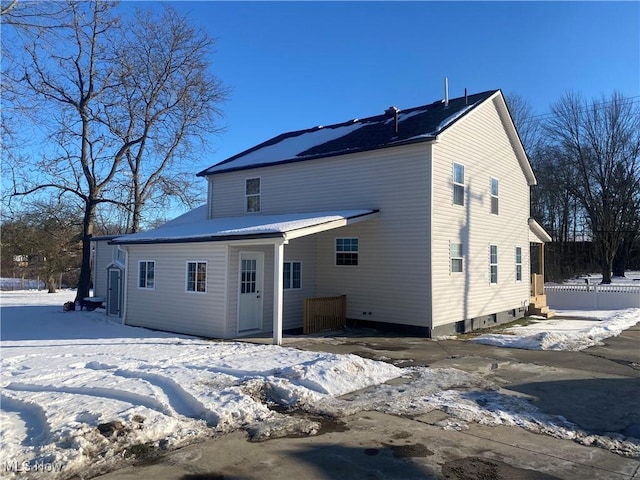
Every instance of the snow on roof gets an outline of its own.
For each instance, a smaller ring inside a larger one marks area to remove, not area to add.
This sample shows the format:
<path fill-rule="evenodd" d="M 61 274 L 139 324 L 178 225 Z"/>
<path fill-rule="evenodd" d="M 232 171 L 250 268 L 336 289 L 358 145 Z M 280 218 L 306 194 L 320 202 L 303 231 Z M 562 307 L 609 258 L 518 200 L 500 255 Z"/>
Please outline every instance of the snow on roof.
<path fill-rule="evenodd" d="M 398 127 L 396 132 L 394 109 L 389 109 L 385 114 L 323 127 L 284 133 L 208 168 L 197 174 L 203 176 L 225 172 L 281 163 L 319 158 L 382 148 L 407 143 L 430 141 L 475 107 L 495 95 L 498 89 L 449 100 L 448 106 L 439 100 L 431 104 L 397 111 Z"/>
<path fill-rule="evenodd" d="M 225 217 L 213 219 L 206 219 L 206 205 L 197 208 L 155 229 L 149 231 L 117 237 L 111 243 L 122 244 L 171 243 L 206 241 L 219 241 L 243 238 L 279 238 L 284 237 L 286 233 L 302 229 L 321 225 L 340 220 L 349 220 L 375 213 L 377 211 L 368 209 L 319 212 L 295 213 L 264 215 L 247 215 L 239 217 Z"/>

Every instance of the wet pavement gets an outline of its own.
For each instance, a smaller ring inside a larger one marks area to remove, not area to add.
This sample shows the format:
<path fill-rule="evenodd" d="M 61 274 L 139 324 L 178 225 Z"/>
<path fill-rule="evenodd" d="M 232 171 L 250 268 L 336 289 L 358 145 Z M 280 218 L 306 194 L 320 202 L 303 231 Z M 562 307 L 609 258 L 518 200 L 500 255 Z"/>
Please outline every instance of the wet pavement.
<path fill-rule="evenodd" d="M 337 419 L 324 419 L 318 435 L 292 438 L 278 438 L 260 442 L 249 442 L 247 432 L 240 431 L 204 441 L 99 477 L 104 480 L 126 480 L 144 478 L 159 480 L 251 479 L 309 478 L 314 479 L 406 479 L 496 480 L 565 479 L 640 480 L 640 459 L 616 454 L 602 448 L 531 432 L 516 426 L 493 426 L 470 423 L 467 430 L 451 430 L 440 428 L 448 413 L 436 410 L 419 416 L 397 416 L 368 411 Z M 619 434 L 640 439 L 640 323 L 597 346 L 578 352 L 534 351 L 504 348 L 451 339 L 435 341 L 421 338 L 381 336 L 369 331 L 352 331 L 345 335 L 329 337 L 286 337 L 283 345 L 301 349 L 337 353 L 351 353 L 401 366 L 451 367 L 481 375 L 511 394 L 526 396 L 544 413 L 562 416 L 592 434 Z M 268 343 L 270 339 L 251 339 L 251 341 Z"/>

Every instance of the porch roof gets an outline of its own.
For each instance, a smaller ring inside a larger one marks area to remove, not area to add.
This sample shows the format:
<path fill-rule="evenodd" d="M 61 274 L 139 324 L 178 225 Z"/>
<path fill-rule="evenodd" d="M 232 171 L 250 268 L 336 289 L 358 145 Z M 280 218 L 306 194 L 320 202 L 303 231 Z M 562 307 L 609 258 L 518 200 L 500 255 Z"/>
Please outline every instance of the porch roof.
<path fill-rule="evenodd" d="M 552 238 L 544 229 L 539 223 L 532 218 L 529 218 L 529 239 L 531 243 L 544 243 L 551 242 Z"/>
<path fill-rule="evenodd" d="M 370 218 L 379 211 L 369 209 L 265 215 L 262 214 L 206 219 L 206 206 L 201 206 L 155 229 L 145 232 L 121 236 L 113 239 L 108 243 L 125 245 L 140 244 L 207 242 L 226 242 L 246 240 L 275 239 L 288 240 L 329 230 Z"/>

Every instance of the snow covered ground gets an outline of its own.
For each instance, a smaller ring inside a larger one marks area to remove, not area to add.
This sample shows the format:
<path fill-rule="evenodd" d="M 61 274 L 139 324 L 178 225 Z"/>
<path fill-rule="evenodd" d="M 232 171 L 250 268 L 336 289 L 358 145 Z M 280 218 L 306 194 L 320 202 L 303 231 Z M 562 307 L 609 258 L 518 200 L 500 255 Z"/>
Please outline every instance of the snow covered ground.
<path fill-rule="evenodd" d="M 478 343 L 507 347 L 534 350 L 563 350 L 578 351 L 601 343 L 604 339 L 618 335 L 626 329 L 640 322 L 640 309 L 625 309 L 623 310 L 609 310 L 557 311 L 558 317 L 547 320 L 541 320 L 525 326 L 508 328 L 504 330 L 504 334 L 484 334 L 472 340 Z"/>
<path fill-rule="evenodd" d="M 61 304 L 74 297 L 74 291 L 51 294 L 40 292 L 3 292 L 1 299 L 2 333 L 0 438 L 1 472 L 20 478 L 35 478 L 46 470 L 49 478 L 68 478 L 76 474 L 88 476 L 120 466 L 143 449 L 168 449 L 241 428 L 256 440 L 291 434 L 314 434 L 320 426 L 313 420 L 286 414 L 286 406 L 316 414 L 339 416 L 366 410 L 416 415 L 438 409 L 446 412 L 450 417 L 440 423 L 442 428 L 464 430 L 470 421 L 491 425 L 515 425 L 537 432 L 599 446 L 624 455 L 640 456 L 640 440 L 613 434 L 609 436 L 592 436 L 560 417 L 543 414 L 526 398 L 514 396 L 477 375 L 450 368 L 402 368 L 352 355 L 340 355 L 237 342 L 218 342 L 124 326 L 106 317 L 103 310 L 63 313 Z"/>
<path fill-rule="evenodd" d="M 548 320 L 542 319 L 535 323 L 525 326 L 505 329 L 503 334 L 487 334 L 477 337 L 473 341 L 485 344 L 533 350 L 565 350 L 578 351 L 601 343 L 604 339 L 618 335 L 626 329 L 640 322 L 640 309 L 635 308 L 616 310 L 555 310 L 557 317 Z M 628 272 L 625 278 L 617 277 L 612 278 L 612 285 L 627 285 L 640 283 L 640 272 Z M 568 284 L 573 283 L 584 285 L 587 277 L 592 284 L 598 284 L 602 279 L 602 275 L 594 274 L 567 281 Z"/>

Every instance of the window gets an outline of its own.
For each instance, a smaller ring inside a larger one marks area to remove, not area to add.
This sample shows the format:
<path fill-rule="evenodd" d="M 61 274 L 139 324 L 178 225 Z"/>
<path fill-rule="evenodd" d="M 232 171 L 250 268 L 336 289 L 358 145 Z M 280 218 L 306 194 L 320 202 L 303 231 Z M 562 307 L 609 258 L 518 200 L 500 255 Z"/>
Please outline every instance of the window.
<path fill-rule="evenodd" d="M 498 216 L 499 190 L 499 183 L 497 178 L 491 178 L 491 213 Z"/>
<path fill-rule="evenodd" d="M 301 262 L 283 262 L 283 289 L 301 289 Z"/>
<path fill-rule="evenodd" d="M 463 263 L 462 244 L 454 243 L 450 243 L 450 255 L 451 273 L 458 273 L 463 272 Z"/>
<path fill-rule="evenodd" d="M 155 285 L 155 261 L 138 261 L 138 288 L 154 289 Z"/>
<path fill-rule="evenodd" d="M 498 260 L 497 245 L 490 245 L 490 284 L 498 284 Z"/>
<path fill-rule="evenodd" d="M 358 258 L 359 246 L 357 238 L 336 238 L 336 265 L 349 266 L 354 266 L 358 265 Z"/>
<path fill-rule="evenodd" d="M 464 191 L 465 187 L 464 182 L 464 166 L 455 162 L 453 165 L 453 201 L 454 205 L 464 205 Z"/>
<path fill-rule="evenodd" d="M 515 250 L 515 255 L 516 277 L 516 281 L 521 283 L 522 279 L 522 248 L 520 247 L 516 247 Z"/>
<path fill-rule="evenodd" d="M 195 261 L 191 262 L 187 262 L 187 269 L 186 288 L 187 292 L 193 292 L 206 293 L 206 278 L 207 262 Z"/>
<path fill-rule="evenodd" d="M 260 178 L 252 178 L 246 180 L 245 188 L 246 204 L 246 212 L 250 213 L 255 212 L 260 212 L 260 191 L 261 187 L 260 183 Z"/>

